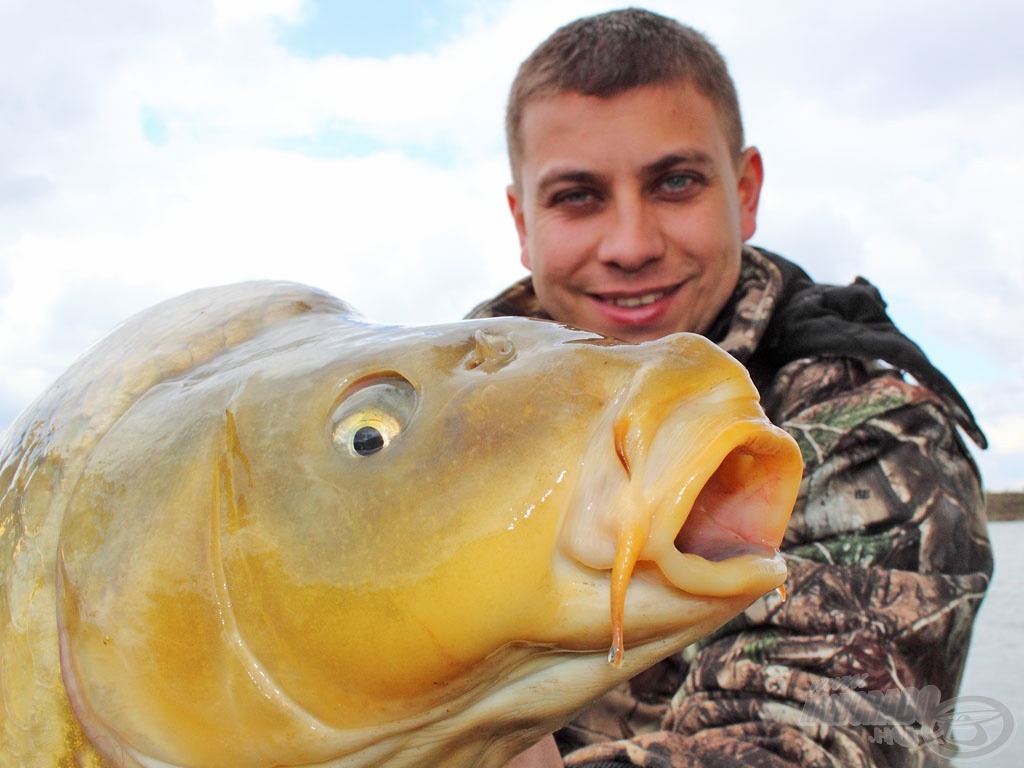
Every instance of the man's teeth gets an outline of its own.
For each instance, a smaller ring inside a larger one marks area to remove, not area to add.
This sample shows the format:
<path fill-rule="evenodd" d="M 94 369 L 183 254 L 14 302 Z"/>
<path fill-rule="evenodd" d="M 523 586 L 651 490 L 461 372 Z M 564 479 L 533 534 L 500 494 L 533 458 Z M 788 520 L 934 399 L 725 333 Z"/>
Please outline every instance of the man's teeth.
<path fill-rule="evenodd" d="M 666 291 L 657 291 L 640 296 L 630 297 L 621 297 L 609 299 L 609 302 L 619 307 L 632 308 L 643 306 L 650 304 L 666 295 Z"/>

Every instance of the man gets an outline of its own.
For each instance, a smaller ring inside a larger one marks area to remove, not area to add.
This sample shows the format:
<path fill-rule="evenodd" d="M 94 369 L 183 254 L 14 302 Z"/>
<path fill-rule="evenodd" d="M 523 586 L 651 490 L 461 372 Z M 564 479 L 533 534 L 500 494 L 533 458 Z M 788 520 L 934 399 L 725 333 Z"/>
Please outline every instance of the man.
<path fill-rule="evenodd" d="M 557 747 L 568 766 L 941 765 L 950 751 L 939 717 L 957 692 L 974 619 L 992 570 L 978 473 L 957 430 L 958 425 L 983 447 L 984 438 L 956 390 L 890 322 L 878 292 L 863 279 L 845 288 L 815 285 L 801 269 L 775 254 L 745 244 L 754 234 L 764 167 L 757 148 L 745 147 L 736 92 L 720 55 L 702 36 L 670 19 L 633 8 L 582 19 L 558 30 L 521 65 L 510 94 L 506 124 L 513 180 L 507 195 L 529 277 L 472 311 L 471 316 L 525 315 L 550 318 L 633 342 L 681 331 L 699 332 L 724 347 L 748 368 L 770 418 L 798 439 L 807 468 L 785 544 L 790 570 L 788 601 L 767 597 L 715 636 L 613 691 L 556 734 Z M 515 766 L 561 765 L 550 739 L 516 759 Z"/>

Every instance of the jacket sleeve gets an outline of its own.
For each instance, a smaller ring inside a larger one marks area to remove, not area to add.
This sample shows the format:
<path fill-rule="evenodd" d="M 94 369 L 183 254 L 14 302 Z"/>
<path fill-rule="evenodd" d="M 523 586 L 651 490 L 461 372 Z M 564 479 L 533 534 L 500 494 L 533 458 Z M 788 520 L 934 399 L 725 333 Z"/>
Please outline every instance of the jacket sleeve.
<path fill-rule="evenodd" d="M 697 766 L 942 766 L 954 752 L 943 736 L 949 726 L 975 616 L 993 571 L 979 475 L 941 399 L 890 371 L 871 371 L 859 362 L 838 359 L 796 361 L 781 371 L 763 397 L 767 412 L 799 441 L 806 467 L 801 492 L 784 546 L 790 570 L 785 601 L 774 595 L 764 598 L 686 657 L 672 658 L 613 693 L 557 735 L 569 767 L 630 765 L 666 768 Z"/>

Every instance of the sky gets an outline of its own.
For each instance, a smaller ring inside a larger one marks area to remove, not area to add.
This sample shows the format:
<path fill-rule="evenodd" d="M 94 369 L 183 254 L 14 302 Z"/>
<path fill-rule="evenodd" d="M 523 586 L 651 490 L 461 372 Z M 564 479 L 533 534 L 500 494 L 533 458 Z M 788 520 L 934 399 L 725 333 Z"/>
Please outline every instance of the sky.
<path fill-rule="evenodd" d="M 592 0 L 176 0 L 0 0 L 0 430 L 108 329 L 142 308 L 186 290 L 248 279 L 289 279 L 327 289 L 379 322 L 417 325 L 452 321 L 524 274 L 504 191 L 509 179 L 502 124 L 506 92 L 519 62 L 558 25 L 619 5 Z M 1024 57 L 1019 53 L 1024 7 L 1018 0 L 861 0 L 849 1 L 651 0 L 646 6 L 703 30 L 722 51 L 737 82 L 748 138 L 765 156 L 766 177 L 757 232 L 751 242 L 785 254 L 822 282 L 846 283 L 862 274 L 880 287 L 895 322 L 918 342 L 966 396 L 990 441 L 989 451 L 974 451 L 989 490 L 1024 490 L 1024 261 L 1014 232 L 1024 210 Z"/>

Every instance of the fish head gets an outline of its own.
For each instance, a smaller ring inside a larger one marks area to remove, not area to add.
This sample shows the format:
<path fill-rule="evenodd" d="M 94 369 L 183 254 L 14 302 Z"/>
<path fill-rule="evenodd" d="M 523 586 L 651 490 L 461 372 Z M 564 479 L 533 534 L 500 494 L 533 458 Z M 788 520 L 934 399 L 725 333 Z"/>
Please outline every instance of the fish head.
<path fill-rule="evenodd" d="M 57 563 L 61 665 L 73 712 L 90 740 L 112 765 L 499 765 L 620 681 L 712 631 L 785 580 L 786 566 L 777 551 L 800 483 L 800 458 L 794 442 L 765 419 L 745 369 L 705 339 L 684 334 L 633 346 L 544 321 L 509 318 L 418 328 L 380 327 L 329 314 L 289 318 L 147 392 L 114 424 L 93 451 L 66 513 Z"/>

